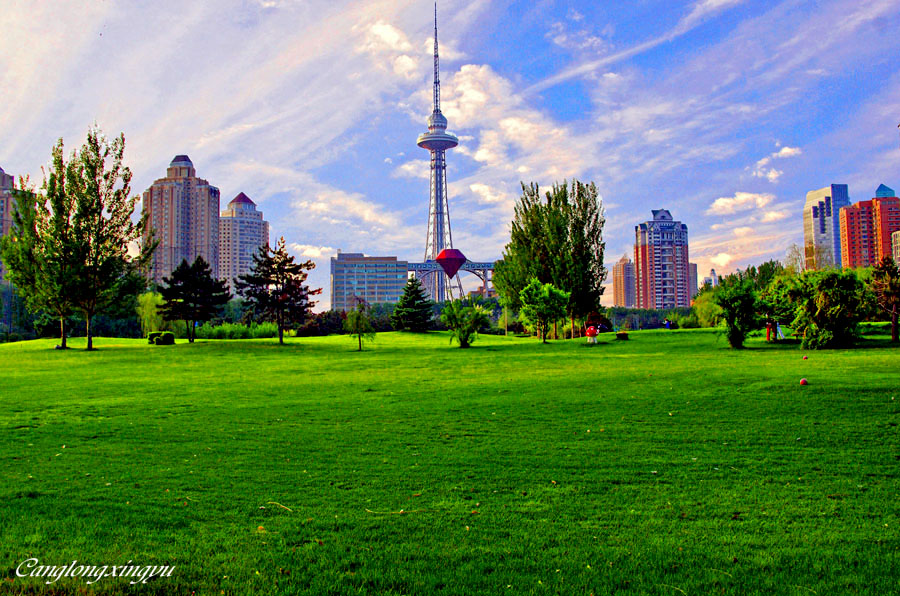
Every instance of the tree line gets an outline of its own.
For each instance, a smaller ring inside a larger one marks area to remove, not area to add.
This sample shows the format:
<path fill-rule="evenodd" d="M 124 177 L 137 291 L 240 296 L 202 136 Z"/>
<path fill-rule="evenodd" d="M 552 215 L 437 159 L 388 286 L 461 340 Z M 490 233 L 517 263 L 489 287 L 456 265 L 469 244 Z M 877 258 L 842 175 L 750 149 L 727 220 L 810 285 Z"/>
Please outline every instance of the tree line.
<path fill-rule="evenodd" d="M 123 134 L 109 141 L 96 126 L 88 130 L 86 142 L 66 159 L 62 138 L 53 148 L 50 168 L 39 190 L 24 177 L 13 192 L 12 226 L 9 234 L 0 239 L 0 255 L 7 269 L 7 277 L 31 313 L 45 313 L 59 320 L 60 349 L 66 349 L 70 316 L 79 314 L 84 322 L 88 351 L 93 349 L 92 321 L 100 313 L 114 312 L 127 303 L 133 312 L 158 313 L 162 320 L 183 320 L 187 339 L 194 341 L 196 323 L 209 320 L 232 298 L 225 281 L 214 279 L 208 264 L 201 257 L 190 264 L 184 261 L 163 280 L 159 296 L 143 294 L 149 286 L 145 276 L 156 244 L 145 215 L 135 222 L 132 218 L 139 197 L 131 194 L 132 171 L 123 164 L 125 141 Z M 275 322 L 281 343 L 285 330 L 306 320 L 314 303 L 309 298 L 322 290 L 311 290 L 305 283 L 309 272 L 315 265 L 311 261 L 297 262 L 288 254 L 283 237 L 274 249 L 263 245 L 255 255 L 252 271 L 234 281 L 254 320 Z M 13 296 L 7 287 L 4 298 Z"/>

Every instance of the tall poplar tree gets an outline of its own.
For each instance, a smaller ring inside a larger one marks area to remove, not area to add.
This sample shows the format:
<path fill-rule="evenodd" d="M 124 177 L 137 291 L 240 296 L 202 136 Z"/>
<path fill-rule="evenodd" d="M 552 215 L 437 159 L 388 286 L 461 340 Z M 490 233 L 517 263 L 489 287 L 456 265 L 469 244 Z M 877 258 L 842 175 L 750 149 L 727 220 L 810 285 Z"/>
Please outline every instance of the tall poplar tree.
<path fill-rule="evenodd" d="M 604 245 L 602 233 L 605 220 L 601 201 L 595 185 L 573 180 L 571 184 L 557 184 L 542 197 L 537 184 L 522 185 L 523 193 L 515 206 L 509 242 L 506 246 L 501 260 L 497 263 L 493 280 L 504 306 L 516 309 L 522 308 L 521 293 L 533 277 L 543 284 L 548 282 L 570 294 L 566 309 L 574 327 L 575 319 L 584 317 L 594 310 L 599 310 L 606 270 L 603 263 Z"/>
<path fill-rule="evenodd" d="M 93 316 L 108 307 L 121 296 L 124 288 L 137 288 L 134 280 L 140 276 L 140 270 L 147 261 L 155 245 L 143 246 L 139 255 L 129 256 L 129 245 L 141 240 L 146 223 L 146 215 L 136 222 L 132 219 L 138 199 L 137 195 L 131 196 L 132 170 L 123 164 L 125 141 L 122 133 L 110 143 L 97 127 L 89 129 L 86 141 L 75 158 L 77 177 L 69 176 L 67 182 L 71 183 L 75 202 L 75 215 L 73 221 L 73 233 L 78 255 L 75 274 L 77 279 L 73 302 L 84 318 L 88 351 L 93 349 L 91 326 Z"/>
<path fill-rule="evenodd" d="M 53 314 L 60 322 L 60 349 L 67 348 L 66 320 L 74 310 L 74 296 L 78 281 L 76 275 L 78 252 L 74 234 L 75 202 L 74 188 L 79 175 L 75 155 L 67 164 L 63 156 L 63 142 L 61 138 L 52 149 L 52 164 L 39 193 L 25 179 L 20 179 L 19 188 L 13 191 L 12 225 L 10 233 L 0 239 L 0 250 L 7 269 L 7 277 L 16 287 L 31 312 L 42 310 Z"/>

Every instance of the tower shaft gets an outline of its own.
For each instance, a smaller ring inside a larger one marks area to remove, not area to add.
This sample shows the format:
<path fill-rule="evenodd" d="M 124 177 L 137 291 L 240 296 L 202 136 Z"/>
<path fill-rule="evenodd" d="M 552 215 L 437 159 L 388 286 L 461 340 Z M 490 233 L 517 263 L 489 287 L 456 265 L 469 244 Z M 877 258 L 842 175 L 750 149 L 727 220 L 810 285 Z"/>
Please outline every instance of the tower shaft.
<path fill-rule="evenodd" d="M 456 135 L 446 132 L 447 122 L 440 109 L 440 88 L 437 25 L 437 11 L 435 6 L 434 71 L 433 111 L 427 120 L 428 132 L 419 135 L 417 144 L 431 153 L 430 197 L 424 261 L 435 261 L 444 249 L 453 248 L 450 223 L 446 169 L 446 150 L 454 148 L 459 144 Z M 437 270 L 423 276 L 422 281 L 432 300 L 440 302 L 452 295 L 452 287 L 457 286 L 462 291 L 458 276 L 452 280 L 441 271 Z"/>

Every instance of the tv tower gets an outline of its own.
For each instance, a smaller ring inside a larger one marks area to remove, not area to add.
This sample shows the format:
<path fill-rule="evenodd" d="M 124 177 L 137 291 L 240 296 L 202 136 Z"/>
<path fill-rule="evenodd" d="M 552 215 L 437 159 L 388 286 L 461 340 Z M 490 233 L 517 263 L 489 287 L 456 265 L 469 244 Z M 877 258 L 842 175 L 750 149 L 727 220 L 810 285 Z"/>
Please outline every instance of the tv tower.
<path fill-rule="evenodd" d="M 434 57 L 433 111 L 427 120 L 428 131 L 418 136 L 417 145 L 429 151 L 431 155 L 431 168 L 430 201 L 424 262 L 437 261 L 443 250 L 453 248 L 449 214 L 445 151 L 458 146 L 458 138 L 453 134 L 446 132 L 447 122 L 440 109 L 440 89 L 437 20 L 437 7 L 435 2 Z M 444 270 L 438 269 L 422 275 L 422 283 L 434 301 L 443 302 L 448 296 L 452 296 L 452 289 L 454 276 L 461 295 L 462 289 L 458 276 L 445 275 Z"/>

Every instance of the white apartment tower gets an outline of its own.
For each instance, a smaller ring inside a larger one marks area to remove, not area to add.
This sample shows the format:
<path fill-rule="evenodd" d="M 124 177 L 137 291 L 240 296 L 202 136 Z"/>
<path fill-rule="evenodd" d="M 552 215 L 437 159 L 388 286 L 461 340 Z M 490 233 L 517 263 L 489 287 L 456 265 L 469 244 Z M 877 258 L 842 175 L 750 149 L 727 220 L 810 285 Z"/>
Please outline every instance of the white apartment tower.
<path fill-rule="evenodd" d="M 253 265 L 253 255 L 257 253 L 260 246 L 269 246 L 269 224 L 263 218 L 262 212 L 257 211 L 255 203 L 241 191 L 227 206 L 221 213 L 219 219 L 219 277 L 227 281 L 232 292 L 235 290 L 234 279 L 250 272 Z"/>

